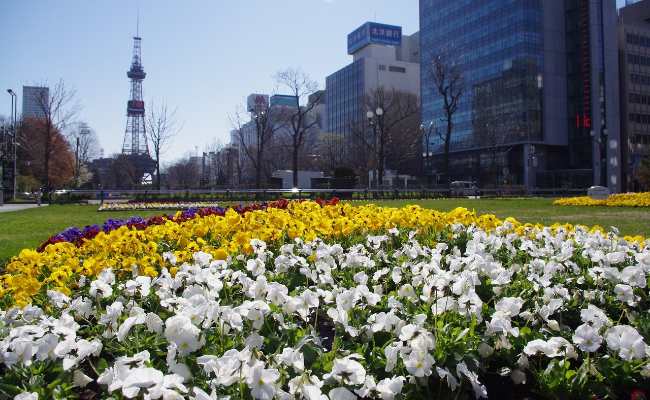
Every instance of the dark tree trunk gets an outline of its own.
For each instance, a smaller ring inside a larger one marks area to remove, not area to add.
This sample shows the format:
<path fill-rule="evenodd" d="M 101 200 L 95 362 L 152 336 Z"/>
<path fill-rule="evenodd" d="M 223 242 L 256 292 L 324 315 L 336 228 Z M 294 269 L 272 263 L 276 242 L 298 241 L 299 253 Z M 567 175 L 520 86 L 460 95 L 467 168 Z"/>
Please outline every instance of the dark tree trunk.
<path fill-rule="evenodd" d="M 50 181 L 49 174 L 51 146 L 52 137 L 51 132 L 52 128 L 48 120 L 46 125 L 45 134 L 44 160 L 44 177 L 43 182 L 46 189 L 49 193 L 50 187 Z"/>
<path fill-rule="evenodd" d="M 299 144 L 296 137 L 294 135 L 293 144 L 292 164 L 293 174 L 293 187 L 296 188 L 298 187 L 298 179 L 299 163 L 298 159 L 299 153 Z"/>
<path fill-rule="evenodd" d="M 262 153 L 263 152 L 258 149 L 262 146 L 258 146 L 256 165 L 255 164 L 256 170 L 255 185 L 256 189 L 261 189 L 262 185 Z"/>
<path fill-rule="evenodd" d="M 384 139 L 380 137 L 380 144 L 378 162 L 377 170 L 378 172 L 377 176 L 378 182 L 378 188 L 382 188 L 383 184 L 384 170 L 384 160 L 385 156 Z"/>
<path fill-rule="evenodd" d="M 451 116 L 448 117 L 447 127 L 444 144 L 444 164 L 445 178 L 449 187 L 451 183 L 450 169 L 449 164 L 450 155 L 449 157 L 450 149 L 450 143 L 453 127 L 451 120 Z"/>
<path fill-rule="evenodd" d="M 160 155 L 158 150 L 156 153 L 156 175 L 157 179 L 156 186 L 157 190 L 159 190 L 161 189 L 161 185 L 160 166 Z"/>

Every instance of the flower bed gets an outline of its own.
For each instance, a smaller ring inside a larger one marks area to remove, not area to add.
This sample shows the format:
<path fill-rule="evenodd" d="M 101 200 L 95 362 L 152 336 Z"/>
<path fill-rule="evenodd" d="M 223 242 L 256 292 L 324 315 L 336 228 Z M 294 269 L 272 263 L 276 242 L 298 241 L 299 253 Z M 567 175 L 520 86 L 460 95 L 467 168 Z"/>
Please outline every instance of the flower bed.
<path fill-rule="evenodd" d="M 41 252 L 25 250 L 9 264 L 2 279 L 5 305 L 0 313 L 0 394 L 50 397 L 114 398 L 215 399 L 219 398 L 394 399 L 491 397 L 496 398 L 557 398 L 622 397 L 649 388 L 650 364 L 650 302 L 647 286 L 650 273 L 650 251 L 640 238 L 624 239 L 601 230 L 567 226 L 544 227 L 479 215 L 460 208 L 447 214 L 415 207 L 393 209 L 370 206 L 331 205 L 303 202 L 245 211 L 219 210 L 163 218 L 165 223 L 117 224 L 90 237 L 49 244 Z M 30 306 L 8 309 L 11 303 Z"/>
<path fill-rule="evenodd" d="M 158 210 L 181 210 L 218 207 L 220 203 L 218 202 L 188 202 L 166 201 L 154 201 L 150 202 L 140 201 L 130 201 L 126 203 L 110 202 L 103 203 L 98 209 L 98 211 L 135 211 Z"/>
<path fill-rule="evenodd" d="M 650 192 L 644 192 L 642 193 L 624 193 L 611 195 L 605 200 L 596 200 L 586 196 L 565 198 L 561 198 L 554 201 L 553 205 L 568 206 L 598 206 L 621 207 L 650 207 Z"/>

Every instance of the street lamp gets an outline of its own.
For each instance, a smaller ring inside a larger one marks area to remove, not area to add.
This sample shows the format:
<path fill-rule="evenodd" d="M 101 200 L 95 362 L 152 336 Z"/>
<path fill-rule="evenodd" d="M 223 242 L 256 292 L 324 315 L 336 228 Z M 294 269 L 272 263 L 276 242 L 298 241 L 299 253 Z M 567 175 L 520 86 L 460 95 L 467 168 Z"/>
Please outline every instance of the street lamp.
<path fill-rule="evenodd" d="M 366 115 L 368 120 L 368 125 L 372 128 L 374 137 L 374 148 L 376 153 L 377 145 L 379 146 L 379 150 L 377 160 L 377 187 L 380 188 L 383 184 L 384 162 L 384 144 L 383 119 L 384 111 L 382 107 L 377 107 L 375 111 L 369 110 Z"/>
<path fill-rule="evenodd" d="M 421 138 L 426 142 L 425 146 L 424 165 L 424 172 L 428 177 L 427 170 L 429 169 L 430 165 L 429 159 L 430 155 L 430 151 L 429 147 L 430 147 L 431 136 L 433 132 L 434 126 L 434 122 L 432 119 L 426 127 L 424 124 L 420 124 Z"/>
<path fill-rule="evenodd" d="M 17 103 L 17 96 L 15 92 L 11 89 L 7 89 L 7 91 L 11 97 L 11 104 L 12 110 L 11 109 L 12 118 L 12 133 L 13 155 L 13 200 L 16 201 L 17 187 L 17 138 L 16 125 Z"/>

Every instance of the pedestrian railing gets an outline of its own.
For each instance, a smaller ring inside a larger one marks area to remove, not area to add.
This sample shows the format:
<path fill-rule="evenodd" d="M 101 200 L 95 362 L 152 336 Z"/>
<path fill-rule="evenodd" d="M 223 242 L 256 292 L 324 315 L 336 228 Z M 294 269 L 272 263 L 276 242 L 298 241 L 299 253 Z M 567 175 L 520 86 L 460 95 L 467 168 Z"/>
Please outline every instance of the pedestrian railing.
<path fill-rule="evenodd" d="M 102 190 L 58 190 L 52 193 L 51 201 L 61 203 L 78 202 L 92 200 L 102 203 L 106 201 L 136 201 L 149 202 L 156 201 L 161 202 L 184 201 L 216 201 L 231 202 L 254 201 L 267 201 L 281 199 L 329 199 L 335 197 L 345 200 L 400 200 L 430 199 L 456 197 L 468 197 L 468 193 L 451 190 L 447 188 L 424 188 L 420 189 L 268 189 L 199 189 L 127 190 L 112 189 Z M 479 189 L 474 195 L 485 198 L 530 197 L 534 196 L 549 197 L 554 197 L 585 194 L 587 189 L 568 189 L 562 188 L 526 190 L 519 187 L 514 188 L 505 187 L 501 188 Z"/>

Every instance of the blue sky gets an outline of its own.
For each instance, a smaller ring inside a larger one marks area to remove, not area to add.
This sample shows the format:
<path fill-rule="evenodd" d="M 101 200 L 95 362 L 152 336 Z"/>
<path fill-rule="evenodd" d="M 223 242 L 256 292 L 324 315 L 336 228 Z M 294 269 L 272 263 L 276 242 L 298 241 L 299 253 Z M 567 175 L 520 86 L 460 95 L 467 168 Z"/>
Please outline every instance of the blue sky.
<path fill-rule="evenodd" d="M 0 6 L 0 89 L 0 115 L 9 115 L 10 99 L 5 88 L 13 88 L 22 97 L 22 86 L 44 82 L 52 85 L 60 79 L 76 90 L 81 109 L 77 118 L 88 122 L 96 131 L 106 155 L 120 151 L 126 122 L 125 111 L 129 88 L 126 72 L 130 63 L 133 37 L 136 27 L 136 11 L 140 8 L 140 34 L 142 38 L 143 65 L 148 76 L 144 82 L 144 100 L 166 101 L 169 106 L 178 108 L 178 117 L 184 124 L 183 130 L 163 157 L 168 160 L 180 157 L 198 147 L 199 152 L 216 139 L 226 143 L 231 127 L 228 114 L 244 103 L 247 95 L 256 92 L 273 92 L 275 85 L 272 77 L 277 71 L 290 67 L 302 68 L 323 87 L 326 76 L 348 63 L 350 58 L 346 53 L 346 35 L 368 19 L 403 26 L 406 35 L 418 30 L 418 0 L 182 0 L 101 0 L 2 0 Z"/>

